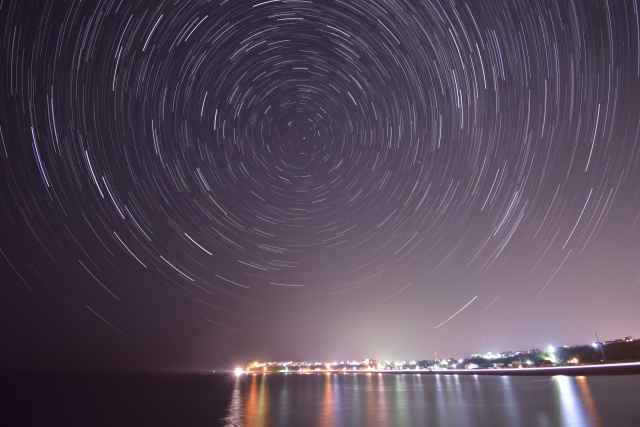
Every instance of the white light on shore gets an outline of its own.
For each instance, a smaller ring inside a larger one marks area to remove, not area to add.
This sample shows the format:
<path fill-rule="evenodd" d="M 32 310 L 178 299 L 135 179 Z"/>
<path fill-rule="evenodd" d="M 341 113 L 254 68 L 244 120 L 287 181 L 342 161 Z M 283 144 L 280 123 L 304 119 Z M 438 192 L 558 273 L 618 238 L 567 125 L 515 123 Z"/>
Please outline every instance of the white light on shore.
<path fill-rule="evenodd" d="M 244 370 L 241 368 L 239 367 L 235 369 L 235 373 L 236 375 L 240 375 L 244 373 Z"/>

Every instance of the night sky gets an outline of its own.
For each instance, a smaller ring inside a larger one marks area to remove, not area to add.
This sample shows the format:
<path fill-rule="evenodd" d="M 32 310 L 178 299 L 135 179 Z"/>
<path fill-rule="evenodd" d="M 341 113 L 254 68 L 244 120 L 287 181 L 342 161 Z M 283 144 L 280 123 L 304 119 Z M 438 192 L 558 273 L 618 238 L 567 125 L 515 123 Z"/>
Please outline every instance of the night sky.
<path fill-rule="evenodd" d="M 0 143 L 0 367 L 54 369 L 164 369 L 192 371 L 229 368 L 255 360 L 429 359 L 555 345 L 583 343 L 640 334 L 640 29 L 637 1 L 456 1 L 342 0 L 128 1 L 0 0 Z"/>

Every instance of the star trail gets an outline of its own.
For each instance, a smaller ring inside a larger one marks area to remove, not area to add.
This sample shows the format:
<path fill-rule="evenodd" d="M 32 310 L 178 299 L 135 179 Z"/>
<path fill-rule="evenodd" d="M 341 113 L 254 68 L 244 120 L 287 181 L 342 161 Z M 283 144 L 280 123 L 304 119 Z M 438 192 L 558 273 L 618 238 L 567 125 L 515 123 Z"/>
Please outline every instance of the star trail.
<path fill-rule="evenodd" d="M 413 358 L 448 353 L 472 353 L 485 341 L 498 351 L 515 346 L 589 342 L 594 330 L 606 338 L 640 334 L 640 101 L 640 21 L 637 1 L 402 1 L 398 0 L 254 1 L 5 1 L 0 2 L 1 60 L 0 163 L 0 259 L 3 335 L 12 345 L 6 364 L 32 366 L 81 363 L 120 367 L 126 364 L 199 367 L 250 359 Z"/>

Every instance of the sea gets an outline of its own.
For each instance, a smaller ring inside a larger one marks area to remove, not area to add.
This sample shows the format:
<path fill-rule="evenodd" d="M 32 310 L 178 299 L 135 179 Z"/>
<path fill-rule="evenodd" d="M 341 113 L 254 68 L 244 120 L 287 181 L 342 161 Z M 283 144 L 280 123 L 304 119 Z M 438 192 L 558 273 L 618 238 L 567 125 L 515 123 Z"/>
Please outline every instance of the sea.
<path fill-rule="evenodd" d="M 0 426 L 224 426 L 228 427 L 309 426 L 625 426 L 640 426 L 640 375 L 548 376 L 502 376 L 423 374 L 415 373 L 392 374 L 384 373 L 237 374 L 231 373 L 188 374 L 119 374 L 4 372 L 0 374 Z"/>

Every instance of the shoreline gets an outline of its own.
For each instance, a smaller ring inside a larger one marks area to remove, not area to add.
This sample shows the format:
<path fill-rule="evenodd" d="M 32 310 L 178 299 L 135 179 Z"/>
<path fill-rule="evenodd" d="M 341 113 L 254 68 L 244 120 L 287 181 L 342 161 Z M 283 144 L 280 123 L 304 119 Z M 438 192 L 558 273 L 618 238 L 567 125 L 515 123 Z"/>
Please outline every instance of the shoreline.
<path fill-rule="evenodd" d="M 295 371 L 261 372 L 244 371 L 243 374 L 250 375 L 289 374 L 305 375 L 312 374 L 370 374 L 374 373 L 383 374 L 409 374 L 432 375 L 482 375 L 505 376 L 550 376 L 559 375 L 572 376 L 595 375 L 636 375 L 640 374 L 640 362 L 629 363 L 552 367 L 508 368 L 484 369 L 458 369 L 436 370 L 423 369 L 407 370 L 329 370 Z"/>

